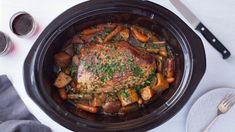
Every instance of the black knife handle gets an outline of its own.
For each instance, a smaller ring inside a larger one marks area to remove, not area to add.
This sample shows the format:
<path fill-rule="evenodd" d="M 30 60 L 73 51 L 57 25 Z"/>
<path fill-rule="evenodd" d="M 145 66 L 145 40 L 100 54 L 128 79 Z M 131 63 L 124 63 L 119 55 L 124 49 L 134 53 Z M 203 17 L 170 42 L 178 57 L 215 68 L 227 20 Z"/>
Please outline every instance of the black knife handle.
<path fill-rule="evenodd" d="M 223 59 L 227 59 L 231 54 L 227 48 L 211 33 L 202 23 L 198 23 L 200 24 L 196 27 L 196 31 L 197 29 L 205 38 L 214 48 L 222 54 L 223 58 Z"/>

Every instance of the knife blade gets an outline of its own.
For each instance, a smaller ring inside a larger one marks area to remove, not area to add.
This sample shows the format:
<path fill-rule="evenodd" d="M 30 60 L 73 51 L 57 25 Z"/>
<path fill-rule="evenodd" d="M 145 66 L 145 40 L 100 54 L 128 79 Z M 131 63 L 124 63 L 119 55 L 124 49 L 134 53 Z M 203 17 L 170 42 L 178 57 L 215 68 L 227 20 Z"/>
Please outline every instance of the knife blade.
<path fill-rule="evenodd" d="M 212 34 L 209 30 L 189 9 L 179 0 L 170 0 L 170 1 L 173 5 L 187 20 L 194 28 L 202 34 L 205 38 L 216 50 L 222 54 L 223 59 L 227 59 L 231 54 L 229 50 Z"/>

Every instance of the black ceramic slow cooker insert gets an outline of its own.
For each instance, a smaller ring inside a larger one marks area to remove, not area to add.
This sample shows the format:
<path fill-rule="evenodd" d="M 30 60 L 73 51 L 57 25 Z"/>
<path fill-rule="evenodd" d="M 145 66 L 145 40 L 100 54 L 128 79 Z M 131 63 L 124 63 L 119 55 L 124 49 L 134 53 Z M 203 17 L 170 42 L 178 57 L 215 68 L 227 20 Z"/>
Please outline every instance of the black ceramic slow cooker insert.
<path fill-rule="evenodd" d="M 28 95 L 39 105 L 42 110 L 54 120 L 63 126 L 74 131 L 129 131 L 133 130 L 138 131 L 143 131 L 151 129 L 160 125 L 175 115 L 184 105 L 189 99 L 204 74 L 206 67 L 205 54 L 202 42 L 198 36 L 180 19 L 174 14 L 165 8 L 149 1 L 133 0 L 95 0 L 79 4 L 67 10 L 50 23 L 35 42 L 26 59 L 24 65 L 24 82 Z M 77 111 L 68 103 L 61 100 L 58 95 L 55 89 L 52 85 L 55 78 L 53 71 L 53 58 L 54 54 L 60 51 L 64 44 L 78 32 L 88 27 L 107 22 L 133 24 L 137 24 L 157 33 L 167 40 L 168 44 L 172 47 L 176 57 L 176 72 L 175 70 L 176 80 L 171 87 L 167 90 L 156 100 L 144 108 L 126 115 L 124 116 L 110 116 L 90 113 L 82 111 Z"/>

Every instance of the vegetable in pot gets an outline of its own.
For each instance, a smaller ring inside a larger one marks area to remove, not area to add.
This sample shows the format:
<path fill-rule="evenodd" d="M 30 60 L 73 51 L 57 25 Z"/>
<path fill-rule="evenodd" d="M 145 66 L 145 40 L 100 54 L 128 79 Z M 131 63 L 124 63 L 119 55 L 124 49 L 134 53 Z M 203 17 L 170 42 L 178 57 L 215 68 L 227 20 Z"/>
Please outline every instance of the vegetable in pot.
<path fill-rule="evenodd" d="M 173 77 L 169 77 L 168 76 L 167 81 L 169 84 L 174 82 L 175 80 L 175 78 Z"/>
<path fill-rule="evenodd" d="M 57 78 L 54 83 L 54 87 L 55 86 L 58 88 L 62 88 L 69 84 L 72 80 L 72 78 L 68 75 L 63 72 L 60 72 L 58 76 L 57 77 Z"/>
<path fill-rule="evenodd" d="M 170 59 L 167 59 L 167 64 L 166 71 L 166 75 L 168 78 L 173 77 L 174 73 L 174 60 L 172 58 L 168 58 Z"/>
<path fill-rule="evenodd" d="M 121 107 L 121 105 L 120 101 L 111 101 L 104 103 L 104 105 L 102 107 L 104 111 L 104 112 L 109 113 L 117 113 Z"/>
<path fill-rule="evenodd" d="M 71 56 L 69 55 L 65 52 L 59 52 L 61 53 L 57 53 L 54 57 L 55 62 L 56 66 L 61 67 L 66 67 L 71 61 Z"/>
<path fill-rule="evenodd" d="M 111 38 L 112 40 L 112 36 L 113 37 L 120 32 L 123 28 L 121 25 L 118 25 L 115 29 L 104 38 L 104 42 L 108 42 Z"/>
<path fill-rule="evenodd" d="M 153 91 L 150 86 L 148 86 L 140 90 L 140 93 L 143 100 L 146 101 L 150 100 L 153 96 L 154 95 Z"/>
<path fill-rule="evenodd" d="M 74 55 L 72 58 L 72 64 L 77 65 L 79 64 L 79 59 L 78 55 Z"/>
<path fill-rule="evenodd" d="M 66 100 L 67 98 L 67 94 L 65 89 L 64 88 L 60 88 L 62 89 L 59 89 L 59 94 L 62 100 Z"/>
<path fill-rule="evenodd" d="M 67 45 L 64 49 L 64 53 L 65 51 L 68 55 L 73 56 L 74 54 L 73 44 L 71 44 Z"/>
<path fill-rule="evenodd" d="M 82 35 L 88 35 L 96 33 L 101 31 L 104 30 L 104 29 L 100 27 L 101 28 L 92 28 L 86 29 L 81 32 Z"/>
<path fill-rule="evenodd" d="M 159 49 L 149 48 L 145 50 L 149 51 L 147 52 L 158 54 L 160 50 Z"/>
<path fill-rule="evenodd" d="M 130 35 L 129 30 L 128 28 L 124 28 L 124 29 L 120 31 L 120 34 L 125 41 L 127 41 L 129 37 L 129 33 Z"/>
<path fill-rule="evenodd" d="M 167 57 L 167 52 L 166 48 L 161 48 L 159 52 L 159 56 L 160 55 L 164 57 Z"/>
<path fill-rule="evenodd" d="M 91 113 L 97 113 L 98 109 L 98 108 L 87 105 L 78 103 L 74 105 L 79 109 L 90 112 Z"/>
<path fill-rule="evenodd" d="M 153 86 L 153 90 L 157 92 L 161 92 L 165 90 L 169 87 L 169 83 L 167 81 L 161 73 L 157 73 L 157 82 L 155 86 L 154 88 Z"/>
<path fill-rule="evenodd" d="M 155 55 L 155 57 L 157 61 L 157 68 L 159 72 L 162 72 L 163 70 L 163 57 L 159 55 Z"/>
<path fill-rule="evenodd" d="M 94 97 L 92 102 L 92 106 L 97 107 L 103 106 L 102 105 L 105 101 L 105 97 L 104 93 L 102 93 Z"/>
<path fill-rule="evenodd" d="M 150 40 L 154 42 L 159 42 L 160 41 L 159 38 L 155 35 L 153 33 L 149 32 L 148 34 L 149 40 Z"/>
<path fill-rule="evenodd" d="M 122 106 L 126 106 L 133 103 L 137 102 L 139 98 L 138 95 L 134 89 L 128 88 L 130 89 L 122 89 L 119 94 L 119 99 L 121 102 Z"/>
<path fill-rule="evenodd" d="M 143 31 L 141 31 L 140 27 L 136 26 L 132 26 L 131 29 L 132 33 L 133 32 L 136 39 L 142 42 L 147 42 L 149 40 L 149 36 L 144 34 L 143 35 Z"/>
<path fill-rule="evenodd" d="M 72 39 L 71 43 L 74 44 L 83 44 L 85 42 L 81 39 L 79 34 L 78 34 L 76 35 L 72 38 Z"/>

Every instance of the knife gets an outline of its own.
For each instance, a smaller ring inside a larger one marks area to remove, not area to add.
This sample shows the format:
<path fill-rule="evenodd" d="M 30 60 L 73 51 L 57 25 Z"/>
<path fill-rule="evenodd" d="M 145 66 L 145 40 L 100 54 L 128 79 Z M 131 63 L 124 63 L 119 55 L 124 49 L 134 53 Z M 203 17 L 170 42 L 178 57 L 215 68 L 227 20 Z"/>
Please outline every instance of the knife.
<path fill-rule="evenodd" d="M 222 54 L 223 58 L 223 59 L 227 59 L 231 54 L 227 48 L 210 32 L 208 28 L 205 27 L 202 23 L 181 1 L 177 0 L 170 0 L 170 1 L 175 7 L 188 21 L 192 26 L 202 34 L 205 38 L 216 50 Z"/>

